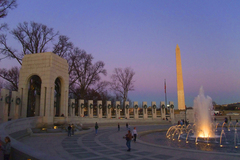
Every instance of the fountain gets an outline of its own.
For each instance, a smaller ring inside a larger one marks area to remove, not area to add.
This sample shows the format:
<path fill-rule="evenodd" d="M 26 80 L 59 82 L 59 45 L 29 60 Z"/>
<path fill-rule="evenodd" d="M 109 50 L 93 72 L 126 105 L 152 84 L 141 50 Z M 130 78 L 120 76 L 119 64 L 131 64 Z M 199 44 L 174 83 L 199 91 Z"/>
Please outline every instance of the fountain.
<path fill-rule="evenodd" d="M 238 122 L 234 123 L 230 121 L 231 122 L 213 122 L 213 115 L 210 113 L 213 113 L 212 99 L 208 96 L 205 97 L 203 87 L 201 87 L 198 96 L 194 100 L 194 105 L 193 109 L 194 113 L 194 123 L 186 126 L 182 125 L 176 125 L 169 128 L 166 134 L 167 139 L 167 143 L 171 146 L 177 146 L 177 147 L 181 146 L 184 148 L 191 147 L 189 148 L 194 148 L 193 143 L 196 149 L 204 150 L 208 150 L 223 151 L 219 149 L 224 147 L 224 152 L 237 152 L 234 150 L 225 148 L 231 148 L 237 149 L 239 145 L 240 147 L 238 132 Z M 181 139 L 185 139 L 185 146 L 181 140 Z M 174 141 L 176 139 L 179 141 Z M 190 145 L 190 141 L 192 142 Z"/>
<path fill-rule="evenodd" d="M 212 100 L 209 96 L 205 97 L 203 87 L 201 87 L 199 93 L 199 94 L 194 100 L 194 108 L 193 106 L 195 121 L 196 127 L 195 136 L 198 137 L 214 137 L 215 135 L 214 131 L 212 130 L 212 126 L 211 124 L 213 123 L 212 120 L 211 112 L 213 111 Z"/>

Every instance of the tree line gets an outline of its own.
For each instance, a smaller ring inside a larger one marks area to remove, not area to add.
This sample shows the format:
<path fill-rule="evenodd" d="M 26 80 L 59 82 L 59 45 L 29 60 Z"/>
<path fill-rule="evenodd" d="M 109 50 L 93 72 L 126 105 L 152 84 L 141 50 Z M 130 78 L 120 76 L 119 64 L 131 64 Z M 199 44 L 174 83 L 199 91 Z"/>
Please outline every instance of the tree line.
<path fill-rule="evenodd" d="M 10 30 L 6 24 L 1 24 L 0 33 L 0 63 L 7 58 L 14 60 L 21 66 L 24 55 L 37 53 L 52 52 L 67 60 L 69 67 L 68 73 L 69 75 L 69 98 L 79 99 L 107 100 L 121 100 L 124 104 L 128 97 L 128 92 L 134 90 L 134 82 L 133 78 L 135 74 L 132 68 L 128 67 L 124 68 L 115 68 L 113 73 L 111 76 L 111 81 L 104 81 L 100 78 L 103 76 L 107 76 L 107 70 L 104 68 L 106 64 L 102 61 L 93 62 L 94 56 L 88 53 L 84 50 L 74 45 L 66 35 L 61 35 L 59 31 L 54 31 L 54 29 L 43 24 L 31 21 L 32 22 L 27 22 L 19 23 L 14 29 Z M 19 73 L 20 67 L 14 66 L 10 69 L 0 68 L 0 88 L 3 87 L 13 91 L 18 91 Z M 0 0 L 0 18 L 3 18 L 7 16 L 8 11 L 17 7 L 16 0 Z M 8 44 L 7 37 L 12 36 L 21 45 L 21 49 L 17 49 Z M 113 91 L 114 95 L 109 94 L 109 90 Z"/>

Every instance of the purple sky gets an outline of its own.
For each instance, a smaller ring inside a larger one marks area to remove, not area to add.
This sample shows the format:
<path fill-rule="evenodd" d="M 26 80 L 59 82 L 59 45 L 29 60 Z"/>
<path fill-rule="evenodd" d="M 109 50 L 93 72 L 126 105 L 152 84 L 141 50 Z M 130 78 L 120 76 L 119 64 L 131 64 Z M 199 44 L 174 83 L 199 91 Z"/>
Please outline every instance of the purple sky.
<path fill-rule="evenodd" d="M 205 91 L 205 95 L 209 95 L 217 104 L 223 104 L 240 102 L 240 52 L 240 0 L 228 0 L 187 0 L 183 1 L 177 0 L 89 0 L 73 0 L 69 1 L 63 0 L 18 0 L 18 7 L 14 10 L 10 11 L 8 16 L 0 21 L 9 23 L 9 28 L 12 29 L 16 27 L 18 23 L 33 21 L 44 24 L 63 34 L 68 36 L 75 46 L 85 50 L 93 55 L 95 61 L 101 60 L 105 62 L 105 67 L 108 72 L 108 76 L 104 79 L 108 80 L 114 69 L 119 67 L 123 68 L 130 67 L 136 72 L 135 78 L 135 91 L 129 92 L 129 98 L 133 101 L 140 103 L 146 100 L 150 106 L 151 100 L 159 103 L 164 100 L 164 79 L 167 79 L 167 93 L 168 101 L 174 101 L 175 106 L 177 106 L 177 94 L 175 48 L 178 43 L 181 53 L 183 77 L 186 103 L 188 107 L 193 105 L 193 100 L 198 94 L 201 85 Z M 6 61 L 0 61 L 0 67 L 6 67 L 8 68 L 17 64 L 16 60 Z M 17 49 L 21 49 L 18 43 L 8 35 L 8 44 Z"/>

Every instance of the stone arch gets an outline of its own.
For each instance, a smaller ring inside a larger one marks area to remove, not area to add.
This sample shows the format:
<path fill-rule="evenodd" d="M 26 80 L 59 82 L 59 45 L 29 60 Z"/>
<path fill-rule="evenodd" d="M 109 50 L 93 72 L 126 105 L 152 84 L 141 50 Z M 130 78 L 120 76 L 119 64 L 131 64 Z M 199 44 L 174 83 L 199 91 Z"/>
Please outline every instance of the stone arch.
<path fill-rule="evenodd" d="M 63 108 L 62 108 L 64 101 L 64 97 L 61 95 L 64 95 L 64 81 L 62 77 L 60 76 L 56 77 L 56 78 L 54 82 L 55 87 L 54 92 L 54 112 L 56 117 L 58 117 L 62 115 L 63 113 Z"/>
<path fill-rule="evenodd" d="M 61 96 L 60 98 L 58 111 L 57 112 L 64 115 L 66 118 L 68 111 L 68 89 L 69 81 L 68 68 L 68 64 L 66 60 L 53 53 L 48 52 L 46 53 L 40 53 L 25 55 L 22 62 L 22 66 L 20 70 L 19 83 L 19 87 L 20 98 L 22 99 L 22 103 L 20 105 L 20 117 L 28 117 L 27 110 L 28 112 L 28 91 L 29 89 L 28 82 L 31 77 L 35 75 L 41 78 L 41 91 L 39 96 L 40 104 L 39 112 L 33 116 L 43 116 L 43 123 L 53 123 L 55 119 L 54 104 L 55 81 L 57 80 L 60 86 L 59 91 Z"/>
<path fill-rule="evenodd" d="M 28 90 L 27 103 L 27 117 L 39 116 L 40 114 L 40 104 L 41 88 L 42 81 L 41 78 L 37 75 L 32 75 L 28 78 L 27 85 Z"/>

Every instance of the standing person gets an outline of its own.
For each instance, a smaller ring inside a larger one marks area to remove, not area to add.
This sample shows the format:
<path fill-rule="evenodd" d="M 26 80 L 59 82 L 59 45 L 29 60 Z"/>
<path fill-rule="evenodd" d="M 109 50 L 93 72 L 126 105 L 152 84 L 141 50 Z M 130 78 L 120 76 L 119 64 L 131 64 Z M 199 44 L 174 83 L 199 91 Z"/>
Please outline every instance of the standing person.
<path fill-rule="evenodd" d="M 118 122 L 118 131 L 120 131 L 120 124 Z"/>
<path fill-rule="evenodd" d="M 95 132 L 97 136 L 98 129 L 99 127 L 97 121 L 95 124 Z"/>
<path fill-rule="evenodd" d="M 132 133 L 134 138 L 134 142 L 136 142 L 137 134 L 136 126 L 135 128 L 134 126 L 133 132 L 134 133 Z"/>
<path fill-rule="evenodd" d="M 126 135 L 126 142 L 127 140 L 126 144 L 128 148 L 127 152 L 128 151 L 132 150 L 131 149 L 131 145 L 132 135 L 130 130 L 128 130 L 128 133 Z"/>
<path fill-rule="evenodd" d="M 126 123 L 126 127 L 128 130 L 128 123 Z"/>
<path fill-rule="evenodd" d="M 183 125 L 183 121 L 181 119 L 180 123 L 181 127 Z"/>
<path fill-rule="evenodd" d="M 225 123 L 228 123 L 228 119 L 229 118 L 225 117 Z"/>
<path fill-rule="evenodd" d="M 71 127 L 72 133 L 72 137 L 74 135 L 75 127 L 73 123 Z"/>
<path fill-rule="evenodd" d="M 5 137 L 5 144 L 2 145 L 1 148 L 3 151 L 4 156 L 4 160 L 10 160 L 11 145 L 10 141 L 11 143 L 11 141 L 9 137 Z"/>
<path fill-rule="evenodd" d="M 70 124 L 69 123 L 68 130 L 68 136 L 71 136 L 71 130 L 72 128 Z"/>

